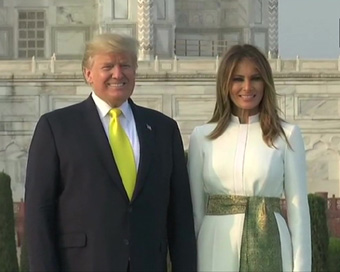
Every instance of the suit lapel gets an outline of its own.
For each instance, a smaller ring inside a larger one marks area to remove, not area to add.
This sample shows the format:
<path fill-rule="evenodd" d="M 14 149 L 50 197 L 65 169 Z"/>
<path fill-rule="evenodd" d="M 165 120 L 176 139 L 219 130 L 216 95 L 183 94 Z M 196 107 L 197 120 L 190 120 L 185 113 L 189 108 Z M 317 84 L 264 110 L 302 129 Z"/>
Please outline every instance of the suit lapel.
<path fill-rule="evenodd" d="M 110 145 L 101 121 L 95 104 L 91 96 L 84 101 L 84 106 L 85 112 L 83 116 L 85 117 L 85 126 L 88 125 L 88 128 L 83 127 L 89 136 L 90 143 L 93 147 L 96 153 L 98 158 L 102 163 L 104 167 L 108 172 L 109 175 L 121 192 L 127 197 L 124 186 L 121 179 L 118 169 L 113 157 Z"/>
<path fill-rule="evenodd" d="M 154 149 L 153 144 L 155 144 L 154 137 L 154 129 L 152 125 L 145 114 L 145 110 L 142 108 L 134 104 L 130 98 L 129 103 L 133 112 L 135 120 L 137 133 L 138 135 L 140 146 L 140 161 L 138 169 L 137 176 L 136 185 L 132 200 L 134 200 L 141 190 L 146 180 L 146 176 L 150 167 L 151 160 L 153 156 Z"/>

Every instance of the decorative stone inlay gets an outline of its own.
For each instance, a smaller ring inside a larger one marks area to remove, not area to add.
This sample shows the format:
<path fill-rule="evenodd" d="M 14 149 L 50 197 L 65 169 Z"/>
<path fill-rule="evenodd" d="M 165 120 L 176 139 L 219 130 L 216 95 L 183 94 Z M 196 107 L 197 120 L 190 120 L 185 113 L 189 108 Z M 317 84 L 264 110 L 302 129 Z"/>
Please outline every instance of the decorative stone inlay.
<path fill-rule="evenodd" d="M 269 50 L 271 53 L 272 58 L 277 58 L 278 54 L 278 0 L 269 0 L 268 6 L 269 12 L 269 27 L 268 31 L 269 37 Z"/>
<path fill-rule="evenodd" d="M 140 59 L 145 60 L 151 59 L 151 56 L 153 56 L 153 0 L 138 0 L 138 37 L 140 45 L 139 54 Z"/>

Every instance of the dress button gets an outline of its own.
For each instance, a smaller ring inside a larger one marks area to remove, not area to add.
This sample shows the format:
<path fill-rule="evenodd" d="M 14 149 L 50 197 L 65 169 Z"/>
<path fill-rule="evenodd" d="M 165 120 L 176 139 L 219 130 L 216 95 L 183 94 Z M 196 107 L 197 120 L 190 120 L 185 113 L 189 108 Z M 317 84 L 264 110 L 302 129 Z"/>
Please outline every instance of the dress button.
<path fill-rule="evenodd" d="M 124 243 L 125 245 L 129 245 L 129 240 L 128 239 L 124 239 Z"/>

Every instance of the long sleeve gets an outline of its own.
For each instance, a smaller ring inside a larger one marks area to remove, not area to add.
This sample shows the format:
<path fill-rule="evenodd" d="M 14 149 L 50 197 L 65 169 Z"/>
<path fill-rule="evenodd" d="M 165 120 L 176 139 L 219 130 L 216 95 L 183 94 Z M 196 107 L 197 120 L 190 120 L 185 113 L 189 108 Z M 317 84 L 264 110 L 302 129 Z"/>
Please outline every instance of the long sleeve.
<path fill-rule="evenodd" d="M 195 128 L 190 138 L 189 148 L 188 153 L 188 169 L 189 177 L 193 207 L 194 220 L 195 226 L 196 236 L 198 235 L 203 219 L 205 212 L 206 203 L 206 199 L 204 191 L 203 178 L 203 155 L 202 146 L 203 144 L 202 139 L 199 138 L 199 132 L 197 128 Z"/>
<path fill-rule="evenodd" d="M 300 130 L 295 125 L 290 135 L 287 135 L 292 149 L 287 146 L 285 153 L 285 178 L 284 182 L 286 202 L 287 204 L 287 211 L 288 223 L 292 239 L 293 255 L 293 271 L 311 271 L 311 242 L 310 217 L 307 193 L 306 168 L 306 163 L 304 145 Z"/>

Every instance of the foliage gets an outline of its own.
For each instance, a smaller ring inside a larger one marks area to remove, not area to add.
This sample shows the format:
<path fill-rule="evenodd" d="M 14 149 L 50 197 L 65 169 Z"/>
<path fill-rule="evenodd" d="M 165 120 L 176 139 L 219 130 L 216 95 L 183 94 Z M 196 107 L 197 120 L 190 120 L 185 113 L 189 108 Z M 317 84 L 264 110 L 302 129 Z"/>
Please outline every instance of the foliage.
<path fill-rule="evenodd" d="M 312 250 L 312 271 L 317 271 L 319 272 L 328 271 L 328 265 L 327 261 L 328 251 L 329 238 L 327 222 L 327 217 L 326 213 L 327 205 L 326 199 L 319 196 L 313 194 L 309 194 L 308 197 L 310 211 L 311 223 Z"/>
<path fill-rule="evenodd" d="M 21 247 L 20 262 L 20 272 L 29 272 L 29 263 L 27 249 L 27 243 L 25 238 L 24 236 L 23 242 Z"/>
<path fill-rule="evenodd" d="M 329 271 L 336 272 L 340 272 L 340 238 L 330 237 L 329 244 L 328 253 L 329 253 L 328 257 L 328 261 Z"/>
<path fill-rule="evenodd" d="M 15 229 L 14 212 L 13 205 L 12 192 L 10 184 L 11 178 L 5 173 L 0 171 L 0 264 L 1 272 L 12 272 L 19 271 L 17 257 L 15 237 Z"/>

